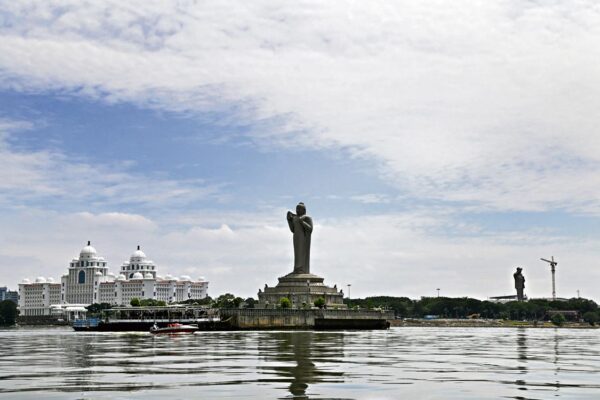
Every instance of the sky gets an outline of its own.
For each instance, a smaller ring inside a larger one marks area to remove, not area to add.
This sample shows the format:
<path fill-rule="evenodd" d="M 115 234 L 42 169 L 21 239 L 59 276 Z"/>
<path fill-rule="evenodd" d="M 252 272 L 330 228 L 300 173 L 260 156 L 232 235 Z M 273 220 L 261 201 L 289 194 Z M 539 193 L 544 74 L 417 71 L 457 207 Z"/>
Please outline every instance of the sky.
<path fill-rule="evenodd" d="M 522 266 L 529 297 L 551 297 L 551 273 L 540 257 L 557 258 L 557 296 L 600 299 L 600 68 L 600 4 L 594 1 L 409 1 L 385 2 L 151 1 L 0 1 L 0 285 L 15 288 L 22 279 L 43 276 L 58 279 L 89 239 L 115 273 L 139 244 L 163 273 L 207 278 L 211 297 L 228 292 L 244 297 L 253 296 L 266 284 L 273 285 L 293 268 L 293 247 L 284 214 L 302 200 L 315 223 L 312 244 L 311 270 L 355 297 L 378 295 L 418 297 L 437 295 L 484 298 L 514 293 L 513 271 Z"/>

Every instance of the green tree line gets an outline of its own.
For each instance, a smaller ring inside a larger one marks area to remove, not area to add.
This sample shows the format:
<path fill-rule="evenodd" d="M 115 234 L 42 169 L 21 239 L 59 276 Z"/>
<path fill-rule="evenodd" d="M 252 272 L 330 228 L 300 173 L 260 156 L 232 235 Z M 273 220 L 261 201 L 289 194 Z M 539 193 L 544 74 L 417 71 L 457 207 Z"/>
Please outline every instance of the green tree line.
<path fill-rule="evenodd" d="M 570 310 L 577 311 L 587 322 L 595 322 L 600 321 L 600 312 L 596 303 L 592 300 L 580 298 L 573 298 L 566 301 L 553 301 L 538 299 L 521 302 L 514 301 L 506 303 L 499 303 L 465 297 L 461 298 L 439 297 L 424 297 L 417 301 L 406 297 L 376 296 L 362 299 L 345 299 L 344 302 L 351 308 L 364 308 L 368 309 L 379 308 L 393 310 L 397 317 L 408 318 L 421 318 L 427 315 L 436 315 L 443 318 L 466 318 L 470 316 L 477 315 L 482 318 L 522 320 L 542 320 L 547 318 L 547 312 L 551 310 Z"/>

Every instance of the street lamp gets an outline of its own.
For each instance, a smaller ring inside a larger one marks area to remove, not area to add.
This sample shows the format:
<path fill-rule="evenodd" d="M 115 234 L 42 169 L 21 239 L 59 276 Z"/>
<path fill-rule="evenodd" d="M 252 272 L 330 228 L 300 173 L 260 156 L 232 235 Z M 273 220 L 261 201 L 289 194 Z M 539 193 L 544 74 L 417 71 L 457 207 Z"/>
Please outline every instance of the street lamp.
<path fill-rule="evenodd" d="M 351 284 L 347 284 L 348 290 L 348 297 L 350 300 L 350 292 Z"/>

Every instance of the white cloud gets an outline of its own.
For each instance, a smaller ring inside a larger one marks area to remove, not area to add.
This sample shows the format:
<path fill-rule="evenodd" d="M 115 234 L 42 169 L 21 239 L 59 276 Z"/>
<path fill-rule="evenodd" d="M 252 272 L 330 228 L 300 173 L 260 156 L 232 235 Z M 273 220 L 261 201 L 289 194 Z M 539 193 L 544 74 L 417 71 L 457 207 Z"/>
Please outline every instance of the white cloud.
<path fill-rule="evenodd" d="M 351 196 L 351 200 L 366 204 L 377 204 L 388 203 L 392 200 L 388 196 L 381 194 L 371 193 L 366 194 Z"/>
<path fill-rule="evenodd" d="M 5 5 L 0 31 L 0 78 L 4 86 L 30 90 L 61 90 L 104 98 L 108 101 L 131 101 L 149 106 L 192 111 L 226 109 L 239 118 L 258 123 L 255 138 L 280 145 L 344 149 L 355 156 L 379 159 L 384 177 L 415 196 L 473 203 L 495 209 L 541 210 L 555 208 L 597 213 L 600 196 L 600 137 L 597 132 L 600 97 L 600 71 L 595 67 L 600 51 L 600 11 L 593 2 L 556 2 L 540 5 L 509 1 L 488 2 L 484 4 L 435 2 L 382 4 L 358 2 L 297 2 L 279 5 L 268 2 L 170 3 L 63 2 L 59 5 L 33 2 L 15 2 Z"/>
<path fill-rule="evenodd" d="M 61 204 L 93 206 L 110 206 L 127 204 L 163 206 L 187 204 L 192 201 L 219 195 L 219 185 L 209 185 L 197 180 L 176 180 L 137 174 L 127 171 L 127 162 L 114 164 L 107 163 L 100 165 L 87 163 L 82 160 L 72 160 L 61 152 L 48 150 L 28 151 L 20 150 L 11 145 L 10 138 L 21 131 L 33 127 L 28 123 L 16 121 L 0 120 L 0 201 L 13 206 L 29 201 L 38 201 L 46 199 L 59 199 Z"/>

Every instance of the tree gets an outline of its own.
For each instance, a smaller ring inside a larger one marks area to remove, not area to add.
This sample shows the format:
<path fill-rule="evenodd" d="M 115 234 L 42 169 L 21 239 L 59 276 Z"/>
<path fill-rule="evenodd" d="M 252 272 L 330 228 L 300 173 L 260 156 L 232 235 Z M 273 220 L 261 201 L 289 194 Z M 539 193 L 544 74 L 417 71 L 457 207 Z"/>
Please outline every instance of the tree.
<path fill-rule="evenodd" d="M 279 302 L 280 308 L 284 309 L 288 309 L 292 307 L 292 304 L 289 298 L 285 297 L 281 297 Z"/>
<path fill-rule="evenodd" d="M 13 302 L 9 300 L 5 300 L 0 303 L 0 325 L 7 326 L 14 325 L 16 321 L 18 314 L 17 305 Z"/>
<path fill-rule="evenodd" d="M 214 300 L 209 296 L 204 297 L 206 298 L 200 299 L 189 299 L 178 303 L 178 304 L 197 305 L 205 305 L 209 306 L 213 305 Z"/>
<path fill-rule="evenodd" d="M 589 311 L 583 314 L 583 320 L 593 326 L 598 322 L 599 318 L 599 316 L 597 312 L 591 311 Z"/>
<path fill-rule="evenodd" d="M 94 303 L 86 307 L 87 311 L 92 315 L 96 315 L 100 314 L 102 310 L 110 309 L 111 308 L 111 304 L 107 303 Z"/>
<path fill-rule="evenodd" d="M 553 315 L 551 319 L 551 322 L 556 326 L 562 326 L 565 322 L 566 320 L 563 314 L 558 313 L 554 315 Z"/>
<path fill-rule="evenodd" d="M 140 299 L 138 298 L 132 298 L 130 302 L 130 305 L 133 307 L 140 307 L 141 305 Z"/>
<path fill-rule="evenodd" d="M 256 302 L 256 300 L 254 298 L 250 297 L 243 302 L 246 304 L 246 308 L 251 308 L 251 309 L 255 308 Z"/>
<path fill-rule="evenodd" d="M 326 303 L 324 298 L 323 297 L 319 297 L 314 301 L 314 305 L 319 308 L 322 309 L 325 305 Z"/>
<path fill-rule="evenodd" d="M 226 293 L 217 297 L 213 305 L 219 308 L 238 308 L 243 301 L 242 297 L 237 297 L 230 293 Z"/>

